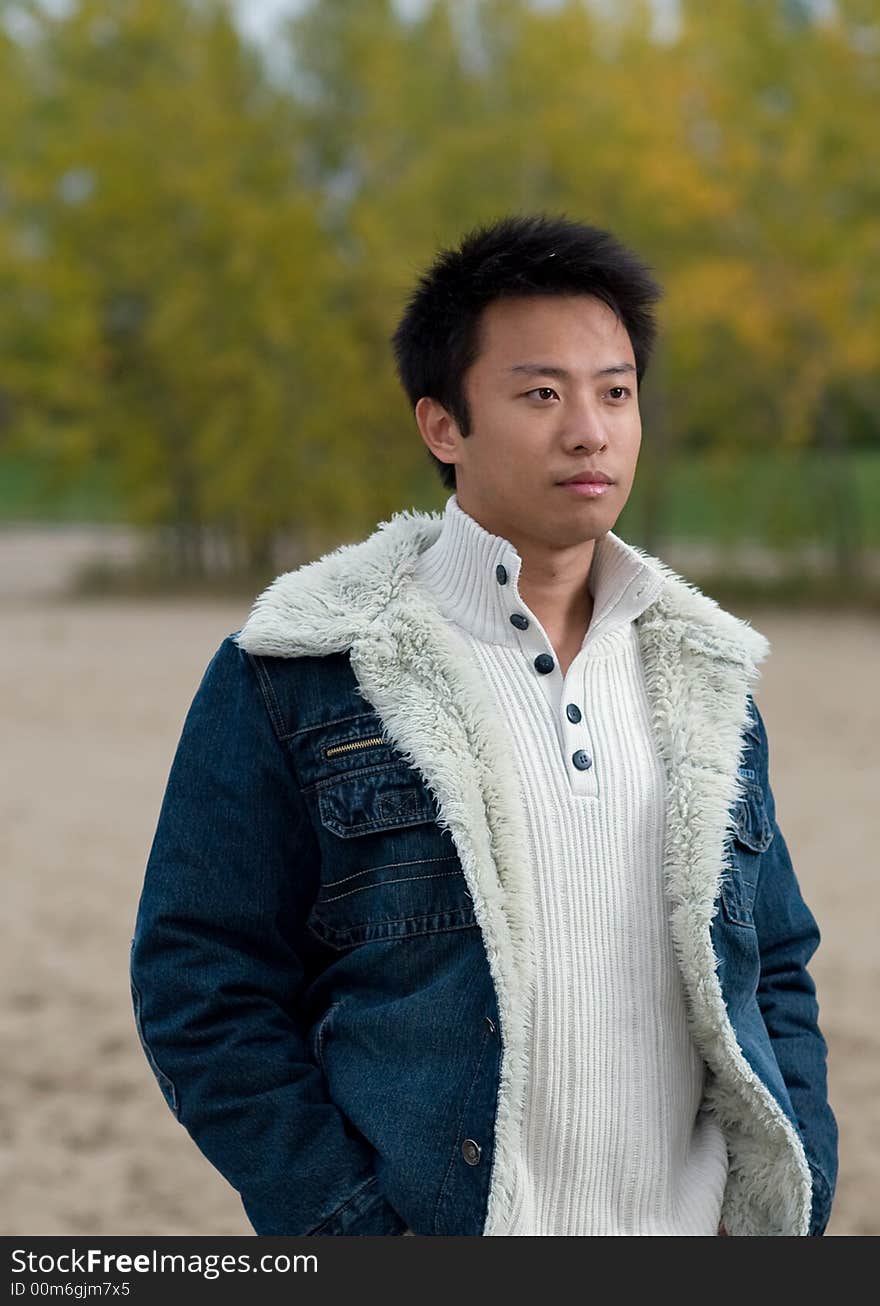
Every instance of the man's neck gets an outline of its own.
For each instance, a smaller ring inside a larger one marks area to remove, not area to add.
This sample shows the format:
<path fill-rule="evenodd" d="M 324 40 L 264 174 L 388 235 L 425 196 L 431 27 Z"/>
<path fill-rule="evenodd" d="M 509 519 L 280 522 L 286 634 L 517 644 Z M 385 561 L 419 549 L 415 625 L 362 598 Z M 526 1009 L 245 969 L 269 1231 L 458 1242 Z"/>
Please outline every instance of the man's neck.
<path fill-rule="evenodd" d="M 580 647 L 591 620 L 593 609 L 593 597 L 589 590 L 588 579 L 595 551 L 595 540 L 589 540 L 573 549 L 550 553 L 533 545 L 530 541 L 507 535 L 522 559 L 517 588 L 524 602 L 539 620 L 555 647 L 558 642 L 564 646 Z"/>
<path fill-rule="evenodd" d="M 593 599 L 587 587 L 586 577 L 582 577 L 578 586 L 573 589 L 531 583 L 524 566 L 520 574 L 518 586 L 522 599 L 538 619 L 551 638 L 576 639 L 581 642 L 589 626 L 593 609 Z"/>

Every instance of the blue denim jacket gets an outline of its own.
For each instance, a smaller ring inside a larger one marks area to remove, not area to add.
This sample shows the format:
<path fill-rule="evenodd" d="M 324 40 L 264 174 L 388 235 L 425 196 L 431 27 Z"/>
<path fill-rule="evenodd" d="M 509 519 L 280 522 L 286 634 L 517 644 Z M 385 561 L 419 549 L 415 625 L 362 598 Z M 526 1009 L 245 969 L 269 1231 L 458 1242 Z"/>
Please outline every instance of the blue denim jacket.
<path fill-rule="evenodd" d="M 530 957 L 521 842 L 488 714 L 452 635 L 409 582 L 412 559 L 440 527 L 433 514 L 398 515 L 361 545 L 349 546 L 273 583 L 243 630 L 225 639 L 211 661 L 185 720 L 151 850 L 132 943 L 131 986 L 138 1034 L 168 1105 L 207 1157 L 240 1193 L 257 1234 L 472 1235 L 504 1234 L 525 1065 L 524 1009 Z M 731 1163 L 722 1217 L 729 1234 L 819 1234 L 825 1231 L 836 1181 L 837 1130 L 826 1092 L 826 1053 L 808 962 L 820 940 L 816 922 L 803 901 L 775 813 L 764 724 L 747 684 L 764 639 L 669 572 L 667 590 L 639 624 L 658 740 L 669 778 L 669 916 L 694 1035 L 708 1066 L 706 1103 L 726 1133 Z"/>

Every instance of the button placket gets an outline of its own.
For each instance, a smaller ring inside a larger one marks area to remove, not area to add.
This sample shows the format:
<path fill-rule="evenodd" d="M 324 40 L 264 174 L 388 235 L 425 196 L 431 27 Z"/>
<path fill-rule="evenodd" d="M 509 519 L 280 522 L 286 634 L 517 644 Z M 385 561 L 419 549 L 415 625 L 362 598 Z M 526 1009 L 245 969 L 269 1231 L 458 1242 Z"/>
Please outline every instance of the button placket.
<path fill-rule="evenodd" d="M 532 674 L 541 687 L 547 702 L 554 711 L 558 710 L 559 696 L 561 689 L 561 677 L 555 654 L 551 648 L 549 640 L 537 619 L 528 610 L 518 594 L 515 579 L 506 566 L 500 562 L 495 568 L 495 580 L 499 586 L 507 586 L 513 578 L 514 583 L 509 592 L 510 608 L 504 603 L 507 620 L 512 628 L 518 632 L 519 646 L 523 654 L 532 663 Z"/>
<path fill-rule="evenodd" d="M 564 681 L 562 696 L 557 709 L 557 716 L 563 760 L 571 792 L 576 797 L 592 798 L 598 796 L 598 786 L 588 720 L 585 709 L 580 706 L 585 702 L 585 661 L 588 654 L 583 646 L 570 665 Z"/>
<path fill-rule="evenodd" d="M 576 701 L 577 696 L 583 697 L 583 649 L 577 654 L 564 678 L 547 636 L 534 616 L 522 610 L 525 606 L 519 598 L 514 584 L 509 592 L 511 604 L 519 604 L 507 612 L 508 622 L 519 634 L 519 644 L 524 656 L 530 659 L 535 680 L 541 687 L 556 722 L 562 762 L 572 794 L 579 797 L 596 797 L 597 788 L 592 747 L 583 713 Z M 500 563 L 495 566 L 495 580 L 499 586 L 507 586 L 512 578 L 505 564 Z M 574 689 L 577 675 L 580 679 L 580 695 Z"/>

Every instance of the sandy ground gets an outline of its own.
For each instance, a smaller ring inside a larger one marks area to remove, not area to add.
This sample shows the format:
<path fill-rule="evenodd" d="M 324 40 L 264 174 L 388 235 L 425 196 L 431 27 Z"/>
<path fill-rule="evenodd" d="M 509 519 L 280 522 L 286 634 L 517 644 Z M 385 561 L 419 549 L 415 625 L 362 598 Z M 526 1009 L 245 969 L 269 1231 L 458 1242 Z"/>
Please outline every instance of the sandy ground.
<path fill-rule="evenodd" d="M 24 583 L 20 556 L 4 552 L 0 538 L 0 589 L 5 617 L 0 656 L 4 782 L 0 791 L 6 908 L 2 944 L 2 1038 L 4 1065 L 0 1103 L 0 1153 L 6 1178 L 0 1200 L 0 1233 L 24 1235 L 169 1235 L 250 1234 L 237 1195 L 203 1158 L 168 1110 L 136 1042 L 127 981 L 128 952 L 142 876 L 170 763 L 185 712 L 207 662 L 222 638 L 242 624 L 247 608 L 241 602 L 73 602 Z M 831 1097 L 841 1128 L 841 1177 L 829 1235 L 880 1234 L 880 1058 L 877 864 L 880 712 L 880 623 L 856 617 L 754 613 L 746 614 L 774 645 L 757 693 L 771 736 L 771 772 L 779 815 L 804 891 L 824 932 L 813 966 L 830 1053 Z"/>

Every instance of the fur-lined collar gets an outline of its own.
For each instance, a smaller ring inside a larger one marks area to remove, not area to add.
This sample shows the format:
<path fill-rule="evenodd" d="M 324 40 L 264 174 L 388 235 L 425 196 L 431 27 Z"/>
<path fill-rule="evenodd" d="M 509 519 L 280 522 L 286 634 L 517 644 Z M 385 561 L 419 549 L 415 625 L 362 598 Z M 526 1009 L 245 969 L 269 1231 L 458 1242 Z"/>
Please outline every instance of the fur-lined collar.
<path fill-rule="evenodd" d="M 251 653 L 279 656 L 321 655 L 351 648 L 389 608 L 406 597 L 417 556 L 436 540 L 444 522 L 441 513 L 405 510 L 395 513 L 363 541 L 341 546 L 314 561 L 278 576 L 257 599 L 237 641 Z M 638 548 L 634 551 L 664 578 L 664 587 L 641 621 L 662 620 L 680 639 L 697 641 L 706 654 L 745 665 L 757 665 L 770 651 L 766 638 L 743 620 L 732 615 L 658 559 Z"/>

